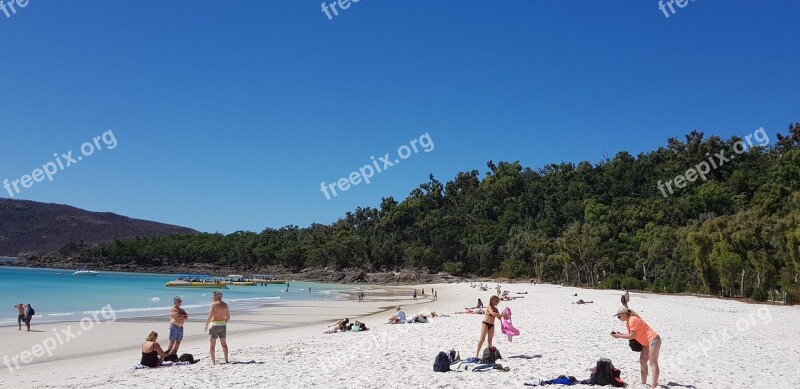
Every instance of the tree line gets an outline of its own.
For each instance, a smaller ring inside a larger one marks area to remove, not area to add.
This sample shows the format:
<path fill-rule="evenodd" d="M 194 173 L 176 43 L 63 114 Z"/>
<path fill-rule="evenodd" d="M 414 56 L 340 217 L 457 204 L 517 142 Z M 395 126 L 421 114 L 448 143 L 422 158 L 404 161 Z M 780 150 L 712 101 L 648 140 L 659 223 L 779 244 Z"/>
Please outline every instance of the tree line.
<path fill-rule="evenodd" d="M 489 162 L 483 176 L 476 170 L 461 172 L 444 184 L 432 176 L 401 201 L 385 197 L 378 208 L 358 208 L 329 225 L 291 226 L 254 232 L 239 231 L 227 235 L 206 233 L 120 240 L 90 248 L 71 244 L 60 251 L 62 255 L 120 263 L 147 265 L 206 263 L 253 270 L 275 265 L 294 270 L 310 267 L 388 271 L 409 268 L 463 275 L 534 279 L 541 281 L 593 287 L 641 289 L 662 292 L 697 292 L 762 300 L 783 298 L 784 293 L 797 300 L 800 261 L 800 123 L 793 124 L 769 146 L 751 148 L 693 181 L 671 194 L 659 189 L 659 184 L 679 175 L 722 150 L 734 150 L 741 137 L 725 139 L 693 131 L 682 140 L 670 137 L 666 146 L 635 156 L 623 151 L 596 163 L 553 163 L 537 169 L 521 166 L 519 162 Z"/>

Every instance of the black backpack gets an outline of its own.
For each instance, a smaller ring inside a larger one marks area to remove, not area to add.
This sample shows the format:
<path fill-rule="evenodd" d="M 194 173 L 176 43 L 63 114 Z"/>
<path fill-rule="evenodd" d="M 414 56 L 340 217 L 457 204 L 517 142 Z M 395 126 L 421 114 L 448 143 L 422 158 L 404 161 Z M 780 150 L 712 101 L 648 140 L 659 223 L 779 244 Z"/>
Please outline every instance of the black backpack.
<path fill-rule="evenodd" d="M 494 347 L 489 348 L 485 348 L 483 351 L 482 356 L 479 363 L 483 364 L 488 363 L 494 363 L 498 360 L 502 358 L 498 349 Z"/>
<path fill-rule="evenodd" d="M 592 380 L 592 384 L 597 385 L 612 385 L 614 381 L 614 368 L 613 364 L 611 360 L 607 358 L 602 358 L 597 361 L 595 373 Z"/>
<path fill-rule="evenodd" d="M 178 358 L 178 362 L 189 362 L 192 364 L 196 363 L 198 361 L 196 360 L 195 360 L 192 354 L 184 353 Z"/>
<path fill-rule="evenodd" d="M 32 307 L 28 307 L 26 313 L 27 316 L 33 316 L 35 315 L 35 311 Z"/>
<path fill-rule="evenodd" d="M 450 371 L 450 360 L 448 354 L 443 351 L 437 354 L 433 367 L 433 372 L 446 372 Z"/>

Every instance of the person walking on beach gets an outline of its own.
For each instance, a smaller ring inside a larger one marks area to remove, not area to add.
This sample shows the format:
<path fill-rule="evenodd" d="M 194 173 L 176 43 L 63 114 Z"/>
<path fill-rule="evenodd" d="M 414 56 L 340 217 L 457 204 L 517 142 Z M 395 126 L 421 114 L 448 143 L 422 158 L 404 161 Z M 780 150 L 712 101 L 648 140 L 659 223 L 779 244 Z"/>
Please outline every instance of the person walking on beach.
<path fill-rule="evenodd" d="M 621 296 L 621 301 L 622 305 L 626 308 L 628 308 L 628 302 L 630 301 L 630 297 L 629 292 L 626 288 Z"/>
<path fill-rule="evenodd" d="M 27 329 L 28 332 L 30 332 L 30 327 L 32 318 L 35 314 L 35 311 L 30 304 L 27 304 L 25 314 L 25 319 L 24 319 Z"/>
<path fill-rule="evenodd" d="M 25 320 L 26 315 L 25 314 L 25 310 L 26 306 L 22 303 L 17 304 L 13 307 L 18 309 L 18 330 L 21 330 L 21 326 L 22 324 Z"/>
<path fill-rule="evenodd" d="M 208 331 L 211 337 L 210 342 L 210 353 L 212 365 L 216 364 L 216 339 L 219 337 L 223 352 L 225 363 L 228 363 L 228 346 L 226 342 L 226 326 L 230 319 L 230 313 L 228 305 L 222 301 L 222 292 L 217 290 L 213 292 L 209 314 L 205 325 L 204 332 Z"/>
<path fill-rule="evenodd" d="M 433 294 L 433 299 L 435 302 L 438 298 L 438 295 L 436 291 L 434 291 Z"/>
<path fill-rule="evenodd" d="M 412 295 L 413 296 L 413 300 L 415 300 L 416 302 L 417 298 L 417 292 L 415 288 Z"/>
<path fill-rule="evenodd" d="M 652 368 L 653 375 L 651 388 L 659 388 L 658 383 L 660 372 L 658 361 L 662 342 L 660 336 L 634 311 L 625 307 L 621 307 L 616 315 L 619 320 L 625 321 L 628 332 L 627 334 L 613 332 L 612 337 L 619 339 L 624 339 L 629 340 L 634 339 L 643 346 L 640 355 L 641 379 L 642 384 L 647 384 L 648 368 L 648 360 Z"/>
<path fill-rule="evenodd" d="M 184 322 L 188 319 L 188 315 L 185 310 L 181 308 L 182 300 L 179 296 L 173 298 L 174 306 L 171 310 L 170 315 L 169 340 L 170 342 L 167 350 L 167 354 L 177 354 L 181 342 L 184 334 Z"/>
<path fill-rule="evenodd" d="M 492 349 L 492 344 L 494 333 L 495 319 L 504 317 L 499 311 L 497 307 L 500 301 L 500 297 L 493 295 L 490 299 L 489 305 L 485 313 L 481 326 L 481 333 L 476 352 L 476 357 L 480 357 L 481 347 L 483 346 L 484 340 L 488 340 L 488 347 Z"/>

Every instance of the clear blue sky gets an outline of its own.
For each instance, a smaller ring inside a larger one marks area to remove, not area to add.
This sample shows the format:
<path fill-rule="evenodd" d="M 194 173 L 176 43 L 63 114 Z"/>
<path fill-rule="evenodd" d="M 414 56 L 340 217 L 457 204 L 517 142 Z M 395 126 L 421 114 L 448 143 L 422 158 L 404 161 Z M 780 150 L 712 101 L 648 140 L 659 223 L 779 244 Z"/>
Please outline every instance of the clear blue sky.
<path fill-rule="evenodd" d="M 72 149 L 75 157 L 81 144 L 111 128 L 119 144 L 114 150 L 102 150 L 13 197 L 61 204 L 221 232 L 331 222 L 358 206 L 378 206 L 383 195 L 403 199 L 432 173 L 444 182 L 460 171 L 486 171 L 486 161 L 517 161 L 535 168 L 551 162 L 588 160 L 594 162 L 623 149 L 635 154 L 665 145 L 667 137 L 680 137 L 694 129 L 723 136 L 748 134 L 762 125 L 772 137 L 800 118 L 800 34 L 797 27 L 800 1 L 693 1 L 667 19 L 654 1 L 505 1 L 499 2 L 362 0 L 329 21 L 321 10 L 320 1 L 32 1 L 9 19 L 0 11 L 0 179 L 17 179 Z M 330 183 L 415 138 L 428 132 L 436 147 L 429 153 L 422 152 L 328 201 L 320 190 L 320 182 Z"/>

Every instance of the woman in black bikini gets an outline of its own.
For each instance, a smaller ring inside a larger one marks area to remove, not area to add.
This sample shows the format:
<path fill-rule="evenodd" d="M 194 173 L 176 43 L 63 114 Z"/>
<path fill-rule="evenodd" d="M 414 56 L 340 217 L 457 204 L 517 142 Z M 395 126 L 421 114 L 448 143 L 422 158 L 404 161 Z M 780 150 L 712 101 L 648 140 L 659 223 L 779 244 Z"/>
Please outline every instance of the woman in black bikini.
<path fill-rule="evenodd" d="M 481 348 L 485 339 L 488 337 L 488 347 L 491 348 L 494 334 L 495 319 L 504 317 L 499 312 L 497 305 L 500 301 L 498 296 L 495 295 L 490 298 L 489 305 L 486 310 L 486 312 L 481 325 L 481 334 L 476 353 L 476 357 L 480 357 Z"/>
<path fill-rule="evenodd" d="M 162 362 L 162 360 L 167 354 L 161 347 L 157 341 L 158 334 L 154 331 L 151 331 L 142 346 L 142 356 L 140 364 L 152 368 L 159 366 Z"/>

